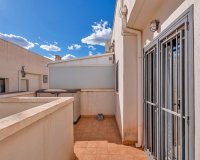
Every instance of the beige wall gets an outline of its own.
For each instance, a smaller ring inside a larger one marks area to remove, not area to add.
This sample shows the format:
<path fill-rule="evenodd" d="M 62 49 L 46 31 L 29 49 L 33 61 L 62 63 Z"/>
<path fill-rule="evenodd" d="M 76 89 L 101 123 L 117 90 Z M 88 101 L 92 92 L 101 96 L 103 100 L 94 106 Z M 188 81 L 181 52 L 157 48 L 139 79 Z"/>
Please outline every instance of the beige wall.
<path fill-rule="evenodd" d="M 13 102 L 7 103 L 2 103 L 1 101 L 0 106 L 0 119 L 3 118 L 10 116 L 14 114 L 16 114 L 23 111 L 30 109 L 34 107 L 36 107 L 43 104 L 45 103 L 39 103 L 41 102 L 35 103 L 37 102 L 33 103 L 26 103 L 28 102 L 22 103 L 11 103 Z"/>
<path fill-rule="evenodd" d="M 96 115 L 99 113 L 103 113 L 105 115 L 115 115 L 115 92 L 112 90 L 107 90 L 109 91 L 103 90 L 97 90 L 99 91 L 93 90 L 87 90 L 83 91 L 85 90 L 81 91 L 81 104 L 80 102 L 81 108 L 81 115 L 85 116 Z"/>
<path fill-rule="evenodd" d="M 116 95 L 116 119 L 119 127 L 123 142 L 129 141 L 133 142 L 137 141 L 137 131 L 138 133 L 137 122 L 138 117 L 137 114 L 137 107 L 138 103 L 137 100 L 138 96 L 137 87 L 138 87 L 137 82 L 137 73 L 138 75 L 137 68 L 137 37 L 134 35 L 127 34 L 127 35 L 122 36 L 122 24 L 121 19 L 119 14 L 119 10 L 121 5 L 121 1 L 119 0 L 117 2 L 116 9 L 112 40 L 115 40 L 115 60 L 116 64 L 119 60 L 119 91 Z M 132 6 L 135 3 L 131 1 L 128 2 L 128 7 Z"/>
<path fill-rule="evenodd" d="M 200 101 L 199 97 L 200 93 L 200 77 L 199 73 L 200 67 L 199 63 L 200 59 L 199 51 L 200 49 L 200 23 L 199 19 L 200 11 L 200 0 L 179 0 L 175 1 L 165 0 L 161 1 L 157 0 L 147 1 L 149 0 L 136 0 L 138 1 L 132 0 L 133 1 L 124 0 L 124 4 L 126 4 L 128 9 L 127 22 L 128 20 L 128 27 L 136 29 L 142 31 L 142 48 L 148 44 L 160 33 L 167 27 L 187 9 L 192 5 L 194 5 L 194 74 L 194 78 L 195 109 L 195 159 L 200 159 L 200 140 L 199 142 L 200 136 L 200 126 L 198 122 L 200 121 L 199 115 L 200 113 L 200 106 L 199 108 Z M 119 59 L 123 64 L 119 66 L 120 74 L 120 89 L 117 101 L 119 105 L 117 108 L 117 117 L 125 112 L 126 103 L 125 97 L 128 95 L 130 96 L 128 99 L 131 97 L 135 97 L 135 93 L 131 93 L 131 90 L 135 87 L 127 89 L 123 86 L 123 82 L 127 84 L 126 79 L 126 70 L 134 70 L 133 66 L 127 65 L 125 63 L 127 55 L 125 43 L 131 43 L 136 46 L 136 42 L 132 39 L 126 41 L 121 35 L 121 21 L 119 17 L 119 4 L 123 1 L 118 0 L 115 13 L 115 18 L 113 30 L 113 34 L 112 39 L 114 39 L 116 43 L 115 49 L 116 61 Z M 160 28 L 158 32 L 152 33 L 149 28 L 150 22 L 154 19 L 158 19 L 160 22 Z M 123 126 L 123 122 L 118 123 L 119 125 Z M 136 105 L 136 102 L 129 102 Z M 121 121 L 125 120 L 122 116 Z M 124 113 L 124 117 L 126 115 L 128 114 Z M 129 58 L 135 58 L 134 56 Z M 139 87 L 139 81 L 138 84 Z M 133 100 L 136 101 L 136 99 Z"/>
<path fill-rule="evenodd" d="M 0 99 L 5 98 L 18 97 L 35 97 L 35 93 L 33 92 L 18 92 L 20 93 L 16 93 L 6 94 L 0 95 Z"/>
<path fill-rule="evenodd" d="M 195 103 L 194 101 L 195 113 L 195 160 L 200 159 L 200 151 L 199 153 L 200 147 L 200 140 L 199 142 L 200 136 L 200 126 L 198 122 L 200 121 L 199 115 L 200 113 L 200 108 L 199 106 L 200 102 L 199 98 L 200 92 L 200 74 L 199 76 L 200 66 L 199 64 L 200 58 L 199 52 L 200 48 L 200 38 L 199 40 L 200 34 L 200 23 L 199 19 L 200 11 L 200 1 L 198 0 L 187 0 L 169 1 L 165 0 L 162 4 L 157 11 L 153 14 L 149 20 L 149 22 L 153 19 L 159 19 L 161 23 L 160 25 L 161 27 L 159 31 L 153 34 L 149 30 L 149 25 L 145 26 L 143 32 L 143 46 L 147 45 L 148 43 L 160 33 L 177 18 L 187 9 L 192 5 L 194 5 L 194 95 Z"/>
<path fill-rule="evenodd" d="M 124 108 L 124 70 L 123 72 L 124 66 L 123 68 L 124 62 L 124 57 L 123 53 L 124 53 L 123 39 L 124 39 L 122 35 L 121 34 L 121 20 L 119 16 L 119 9 L 121 4 L 119 0 L 118 0 L 116 5 L 115 16 L 114 20 L 113 31 L 112 40 L 115 40 L 115 62 L 118 62 L 119 64 L 119 76 L 118 74 L 119 79 L 118 84 L 119 82 L 119 90 L 117 94 L 116 92 L 116 110 L 115 114 L 117 123 L 119 128 L 122 139 L 124 139 L 124 135 L 123 126 L 124 122 L 123 120 L 124 116 L 123 112 Z"/>
<path fill-rule="evenodd" d="M 200 11 L 200 0 L 183 0 L 171 1 L 165 0 L 161 1 L 157 0 L 153 1 L 142 0 L 134 1 L 124 0 L 124 4 L 126 4 L 128 9 L 127 22 L 128 20 L 128 27 L 136 29 L 141 30 L 142 34 L 142 48 L 151 42 L 153 38 L 154 38 L 173 22 L 177 18 L 186 10 L 192 5 L 194 5 L 194 75 L 194 79 L 195 109 L 195 122 L 200 121 L 199 115 L 200 113 L 200 99 L 198 98 L 200 94 L 200 77 L 199 73 L 200 67 L 199 63 L 200 59 L 199 51 L 200 49 L 200 23 L 199 19 Z M 135 72 L 134 63 L 133 59 L 132 65 L 128 65 L 129 61 L 127 54 L 131 51 L 126 51 L 126 46 L 135 43 L 135 48 L 137 43 L 130 39 L 126 41 L 127 38 L 121 36 L 121 20 L 119 14 L 119 7 L 122 1 L 118 0 L 116 7 L 114 23 L 113 30 L 112 40 L 115 40 L 115 51 L 116 61 L 120 61 L 119 70 L 119 94 L 117 94 L 116 114 L 117 120 L 120 130 L 125 132 L 125 126 L 122 126 L 125 124 L 126 108 L 127 107 L 131 109 L 128 105 L 127 95 L 132 95 L 133 101 L 129 101 L 132 105 L 136 104 L 135 94 L 136 94 L 137 86 L 133 86 L 133 88 L 129 89 L 128 86 L 126 90 L 126 78 L 128 79 L 129 74 L 126 74 L 126 70 L 132 70 L 132 73 Z M 200 152 L 197 151 L 200 150 L 200 125 L 197 123 L 195 123 L 195 159 L 200 159 Z M 160 22 L 160 27 L 159 31 L 154 33 L 150 32 L 149 25 L 152 19 L 158 19 Z M 131 117 L 127 115 L 128 121 L 133 121 L 133 119 L 128 119 Z M 131 59 L 136 57 L 130 56 Z M 134 82 L 134 79 L 131 80 Z"/>
<path fill-rule="evenodd" d="M 47 86 L 48 84 L 43 83 L 42 75 L 34 74 L 27 74 L 25 78 L 21 78 L 21 79 L 26 80 L 28 80 L 28 84 L 29 88 L 28 86 L 28 91 L 35 91 L 44 87 L 45 88 L 49 87 Z M 22 83 L 19 83 L 20 89 L 22 89 Z"/>
<path fill-rule="evenodd" d="M 57 160 L 55 159 L 62 160 L 74 160 L 74 155 L 73 148 L 74 144 L 73 133 L 73 104 L 71 101 L 70 103 L 64 102 L 66 105 L 55 103 L 55 101 L 50 103 L 56 105 L 50 108 L 47 104 L 45 105 L 31 111 L 31 114 L 28 110 L 24 112 L 24 118 L 30 113 L 32 116 L 26 119 L 25 118 L 19 123 L 12 126 L 7 126 L 10 127 L 9 133 L 0 130 L 1 135 L 0 144 L 0 159 L 3 160 Z M 8 134 L 17 128 L 23 128 L 18 131 L 5 138 L 2 139 L 2 133 L 4 135 Z M 45 108 L 49 111 L 43 111 L 38 115 L 32 115 L 33 112 L 39 110 L 39 108 L 42 110 Z M 14 120 L 20 119 L 20 116 L 14 116 L 10 120 L 10 124 Z M 4 127 L 2 121 L 0 128 Z M 59 107 L 58 105 L 64 105 Z M 22 127 L 25 125 L 27 127 Z"/>
<path fill-rule="evenodd" d="M 29 86 L 30 91 L 33 91 L 37 89 L 44 88 L 48 88 L 48 84 L 47 83 L 43 83 L 42 79 L 42 75 L 48 75 L 48 70 L 46 66 L 47 63 L 52 61 L 48 59 L 36 54 L 29 51 L 16 45 L 6 41 L 0 39 L 0 57 L 1 55 L 0 62 L 0 78 L 8 78 L 8 87 L 7 91 L 9 92 L 13 92 L 20 91 L 21 85 L 21 78 L 22 80 L 21 73 L 21 67 L 25 65 L 25 71 L 27 72 L 27 76 L 23 79 L 28 79 L 29 80 L 30 88 Z"/>
<path fill-rule="evenodd" d="M 138 95 L 137 88 L 138 88 L 137 81 L 137 37 L 135 36 L 124 36 L 124 140 L 135 141 L 137 141 L 137 137 L 138 127 L 137 129 L 138 118 L 137 103 L 138 105 L 137 99 Z"/>

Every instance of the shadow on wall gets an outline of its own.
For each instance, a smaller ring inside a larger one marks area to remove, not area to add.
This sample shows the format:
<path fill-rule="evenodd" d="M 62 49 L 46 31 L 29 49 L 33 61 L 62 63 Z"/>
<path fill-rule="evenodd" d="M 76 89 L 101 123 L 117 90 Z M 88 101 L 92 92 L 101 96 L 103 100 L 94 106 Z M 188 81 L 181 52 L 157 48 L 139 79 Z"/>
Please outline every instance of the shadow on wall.
<path fill-rule="evenodd" d="M 123 112 L 121 108 L 122 107 L 124 106 L 121 106 L 120 108 L 120 101 L 119 94 L 116 94 L 116 111 L 115 116 L 117 124 L 120 134 L 120 135 L 122 139 L 123 142 L 123 119 L 122 118 Z"/>
<path fill-rule="evenodd" d="M 159 14 L 163 16 L 158 17 L 160 18 L 159 21 L 160 19 L 161 28 L 163 28 L 162 25 L 169 17 L 178 7 L 182 5 L 182 3 L 186 0 L 182 0 L 170 1 L 166 0 L 162 5 L 160 8 L 160 10 L 158 12 L 157 17 Z"/>
<path fill-rule="evenodd" d="M 171 1 L 165 0 L 159 8 L 155 14 L 151 16 L 147 25 L 145 28 L 144 33 L 146 33 L 146 35 L 143 40 L 144 40 L 144 46 L 150 43 L 152 40 L 154 38 L 168 26 L 170 25 L 172 21 L 166 21 L 168 20 L 170 15 L 173 14 L 174 11 L 185 2 L 185 0 L 181 0 Z M 150 32 L 149 26 L 151 21 L 155 19 L 158 19 L 160 22 L 159 30 L 158 31 L 154 33 L 155 32 Z"/>

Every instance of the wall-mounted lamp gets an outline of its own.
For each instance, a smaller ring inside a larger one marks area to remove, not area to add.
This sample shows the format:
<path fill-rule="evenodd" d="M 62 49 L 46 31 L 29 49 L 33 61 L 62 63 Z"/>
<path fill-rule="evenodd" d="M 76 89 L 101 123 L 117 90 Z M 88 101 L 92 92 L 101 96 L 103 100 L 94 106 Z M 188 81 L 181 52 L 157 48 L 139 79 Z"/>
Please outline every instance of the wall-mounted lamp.
<path fill-rule="evenodd" d="M 159 23 L 161 23 L 157 20 L 152 20 L 150 24 L 150 31 L 154 32 L 158 30 L 159 26 Z"/>
<path fill-rule="evenodd" d="M 122 26 L 124 29 L 127 25 L 127 17 L 128 9 L 126 5 L 123 5 L 120 9 L 120 16 L 122 19 Z"/>
<path fill-rule="evenodd" d="M 25 68 L 24 70 L 25 66 L 22 66 L 21 71 L 22 77 L 25 77 L 26 75 Z"/>

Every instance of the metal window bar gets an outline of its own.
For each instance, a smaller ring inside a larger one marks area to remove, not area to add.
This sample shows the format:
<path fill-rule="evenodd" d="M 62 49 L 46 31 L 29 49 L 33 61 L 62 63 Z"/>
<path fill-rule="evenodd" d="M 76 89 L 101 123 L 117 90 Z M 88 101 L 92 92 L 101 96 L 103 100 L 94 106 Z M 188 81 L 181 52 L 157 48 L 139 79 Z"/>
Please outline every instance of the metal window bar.
<path fill-rule="evenodd" d="M 162 41 L 156 44 L 157 47 L 154 47 L 146 52 L 144 56 L 144 87 L 145 91 L 144 96 L 144 112 L 145 128 L 144 126 L 145 134 L 145 149 L 149 151 L 152 156 L 157 159 L 174 159 L 176 160 L 189 159 L 189 143 L 189 138 L 187 138 L 189 133 L 188 120 L 189 111 L 187 99 L 183 101 L 187 96 L 188 85 L 188 74 L 187 51 L 187 32 L 187 26 L 186 22 L 185 25 L 180 27 Z M 159 54 L 156 56 L 157 52 Z M 163 89 L 163 85 L 165 86 Z"/>
<path fill-rule="evenodd" d="M 144 74 L 145 72 L 144 79 L 145 90 L 144 97 L 144 101 L 145 119 L 144 117 L 145 123 L 145 150 L 146 150 L 150 153 L 152 157 L 156 157 L 157 155 L 157 132 L 158 134 L 157 127 L 157 81 L 157 65 L 157 53 L 156 46 L 145 52 L 144 59 Z"/>

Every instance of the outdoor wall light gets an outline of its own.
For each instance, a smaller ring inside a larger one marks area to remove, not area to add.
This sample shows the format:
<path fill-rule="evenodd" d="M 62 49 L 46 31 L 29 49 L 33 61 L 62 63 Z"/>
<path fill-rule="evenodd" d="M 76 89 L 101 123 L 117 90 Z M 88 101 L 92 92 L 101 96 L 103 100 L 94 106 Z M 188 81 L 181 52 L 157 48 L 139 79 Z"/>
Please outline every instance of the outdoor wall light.
<path fill-rule="evenodd" d="M 159 23 L 161 23 L 157 20 L 152 20 L 150 24 L 150 31 L 154 32 L 158 30 L 159 26 Z"/>
<path fill-rule="evenodd" d="M 25 67 L 26 66 L 22 66 L 21 71 L 22 77 L 25 77 L 26 76 Z"/>

